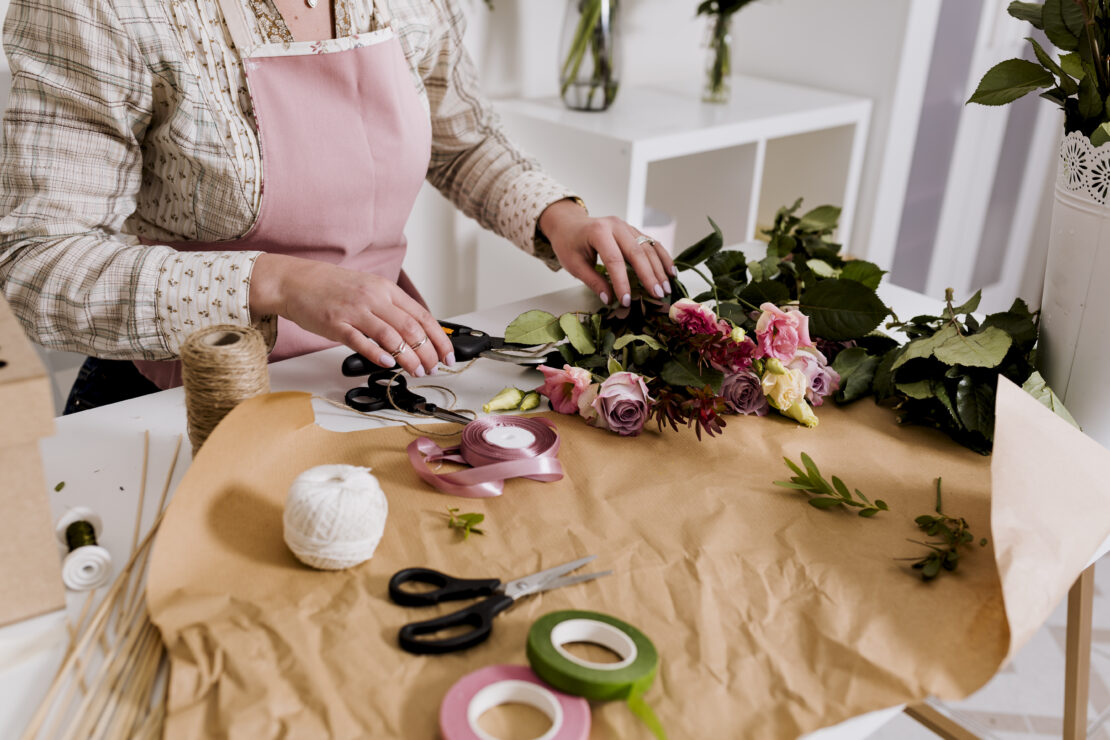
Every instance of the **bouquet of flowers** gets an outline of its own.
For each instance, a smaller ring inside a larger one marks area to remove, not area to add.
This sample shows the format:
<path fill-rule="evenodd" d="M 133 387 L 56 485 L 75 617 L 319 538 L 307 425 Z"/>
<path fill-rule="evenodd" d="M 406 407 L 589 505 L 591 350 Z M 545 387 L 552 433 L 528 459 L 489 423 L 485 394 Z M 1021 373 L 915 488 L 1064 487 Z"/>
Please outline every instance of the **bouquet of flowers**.
<path fill-rule="evenodd" d="M 659 427 L 693 426 L 698 435 L 719 433 L 729 414 L 767 415 L 772 409 L 811 428 L 819 423 L 814 410 L 840 387 L 839 374 L 829 363 L 846 342 L 871 344 L 869 336 L 889 313 L 874 291 L 884 271 L 869 262 L 844 260 L 831 239 L 840 210 L 827 205 L 797 217 L 800 201 L 778 212 L 764 260 L 748 262 L 739 250 L 723 250 L 723 237 L 715 223 L 711 234 L 676 257 L 676 268 L 701 275 L 711 289 L 692 298 L 680 279 L 672 278 L 672 294 L 684 296 L 672 303 L 636 290 L 631 307 L 607 306 L 595 312 L 568 313 L 558 317 L 542 311 L 529 311 L 516 318 L 505 331 L 506 341 L 532 344 L 557 341 L 563 367 L 540 366 L 546 380 L 538 390 L 557 412 L 580 415 L 589 423 L 627 436 L 639 434 L 648 420 L 654 419 Z"/>

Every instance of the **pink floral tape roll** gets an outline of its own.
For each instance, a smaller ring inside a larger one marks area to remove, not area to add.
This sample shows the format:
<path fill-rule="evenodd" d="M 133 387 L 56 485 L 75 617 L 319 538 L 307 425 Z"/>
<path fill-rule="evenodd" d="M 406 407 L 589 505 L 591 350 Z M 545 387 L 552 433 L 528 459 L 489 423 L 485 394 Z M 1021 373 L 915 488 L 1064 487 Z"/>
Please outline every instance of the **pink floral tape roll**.
<path fill-rule="evenodd" d="M 592 720 L 587 700 L 553 690 L 545 684 L 527 666 L 511 665 L 493 665 L 468 674 L 455 683 L 447 692 L 440 707 L 440 727 L 443 740 L 498 740 L 477 725 L 482 714 L 494 707 L 510 703 L 526 704 L 544 713 L 551 721 L 551 728 L 535 740 L 588 740 Z"/>

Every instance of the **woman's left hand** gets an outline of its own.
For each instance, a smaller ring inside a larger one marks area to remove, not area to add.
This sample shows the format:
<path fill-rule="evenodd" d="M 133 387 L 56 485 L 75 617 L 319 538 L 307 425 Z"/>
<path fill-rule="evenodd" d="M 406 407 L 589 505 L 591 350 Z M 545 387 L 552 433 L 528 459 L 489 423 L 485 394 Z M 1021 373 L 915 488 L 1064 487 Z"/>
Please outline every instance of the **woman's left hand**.
<path fill-rule="evenodd" d="M 676 274 L 672 259 L 664 246 L 643 236 L 640 231 L 620 219 L 613 217 L 593 218 L 573 200 L 563 200 L 550 205 L 542 214 L 539 221 L 540 229 L 550 242 L 561 265 L 597 294 L 603 303 L 608 304 L 612 296 L 622 305 L 630 306 L 631 292 L 625 263 L 631 265 L 644 288 L 648 293 L 660 298 L 671 292 L 670 277 Z M 596 271 L 594 267 L 599 257 L 607 269 L 612 284 Z"/>

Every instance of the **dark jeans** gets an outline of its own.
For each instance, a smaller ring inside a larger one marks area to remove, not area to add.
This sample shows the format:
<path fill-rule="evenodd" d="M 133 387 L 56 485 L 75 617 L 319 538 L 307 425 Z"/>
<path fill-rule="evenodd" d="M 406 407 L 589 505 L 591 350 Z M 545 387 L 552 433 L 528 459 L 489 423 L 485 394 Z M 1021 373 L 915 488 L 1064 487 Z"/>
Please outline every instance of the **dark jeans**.
<path fill-rule="evenodd" d="M 64 413 L 69 414 L 149 394 L 161 390 L 141 374 L 131 361 L 110 360 L 88 357 L 82 366 L 69 394 Z"/>

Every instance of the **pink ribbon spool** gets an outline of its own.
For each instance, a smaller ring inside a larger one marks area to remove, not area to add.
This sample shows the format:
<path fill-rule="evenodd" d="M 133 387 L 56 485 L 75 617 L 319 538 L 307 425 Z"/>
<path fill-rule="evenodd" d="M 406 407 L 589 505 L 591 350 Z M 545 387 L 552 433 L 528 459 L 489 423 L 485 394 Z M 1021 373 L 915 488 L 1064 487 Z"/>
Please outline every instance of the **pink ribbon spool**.
<path fill-rule="evenodd" d="M 506 480 L 521 477 L 544 482 L 558 481 L 564 476 L 558 457 L 559 437 L 553 424 L 544 418 L 500 417 L 473 421 L 464 427 L 460 446 L 443 449 L 430 439 L 421 437 L 408 445 L 409 459 L 416 473 L 427 483 L 443 493 L 470 498 L 487 498 L 501 495 Z M 427 465 L 441 460 L 469 465 L 472 469 L 437 475 Z"/>
<path fill-rule="evenodd" d="M 523 703 L 539 709 L 551 719 L 552 727 L 536 740 L 588 740 L 591 724 L 590 708 L 587 701 L 555 690 L 543 683 L 528 667 L 513 665 L 493 665 L 467 674 L 450 688 L 441 703 L 439 719 L 442 737 L 446 740 L 496 740 L 478 726 L 478 719 L 485 711 L 506 703 Z"/>

